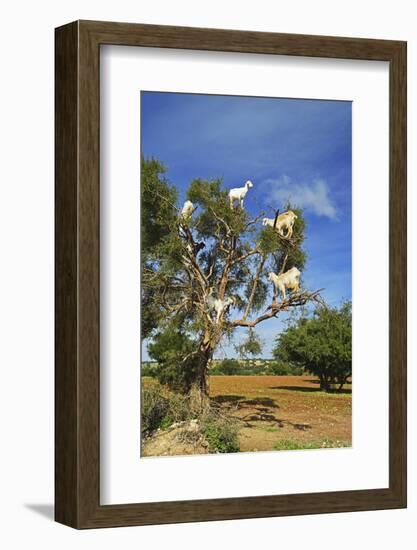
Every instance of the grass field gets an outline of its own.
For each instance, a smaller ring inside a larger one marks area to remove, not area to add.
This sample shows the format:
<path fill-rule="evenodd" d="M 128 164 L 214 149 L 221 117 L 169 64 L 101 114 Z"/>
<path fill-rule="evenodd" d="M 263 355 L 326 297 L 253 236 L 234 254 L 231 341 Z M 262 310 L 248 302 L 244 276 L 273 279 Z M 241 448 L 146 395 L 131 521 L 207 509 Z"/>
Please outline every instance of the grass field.
<path fill-rule="evenodd" d="M 351 446 L 352 428 L 351 421 L 352 405 L 351 386 L 347 384 L 342 393 L 327 393 L 320 391 L 318 381 L 315 377 L 305 376 L 267 376 L 210 376 L 210 396 L 220 407 L 221 412 L 226 416 L 239 419 L 239 440 L 240 450 L 244 452 L 257 451 L 323 448 Z M 151 379 L 143 378 L 145 385 L 151 383 Z"/>

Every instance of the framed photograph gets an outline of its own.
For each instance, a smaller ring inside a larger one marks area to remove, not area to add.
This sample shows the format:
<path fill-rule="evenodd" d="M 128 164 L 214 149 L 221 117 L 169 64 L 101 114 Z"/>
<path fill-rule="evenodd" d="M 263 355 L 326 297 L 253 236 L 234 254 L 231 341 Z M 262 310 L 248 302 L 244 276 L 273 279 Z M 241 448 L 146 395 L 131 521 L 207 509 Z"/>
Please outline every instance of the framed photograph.
<path fill-rule="evenodd" d="M 406 507 L 406 42 L 86 21 L 77 21 L 56 29 L 56 521 L 77 528 L 92 528 L 399 508 Z"/>

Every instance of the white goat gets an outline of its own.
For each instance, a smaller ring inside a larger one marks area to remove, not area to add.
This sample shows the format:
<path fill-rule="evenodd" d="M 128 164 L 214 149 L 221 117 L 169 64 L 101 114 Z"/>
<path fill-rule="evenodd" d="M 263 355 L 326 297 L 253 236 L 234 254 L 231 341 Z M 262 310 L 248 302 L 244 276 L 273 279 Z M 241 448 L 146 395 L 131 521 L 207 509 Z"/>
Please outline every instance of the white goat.
<path fill-rule="evenodd" d="M 268 280 L 272 282 L 275 286 L 276 290 L 282 294 L 284 301 L 286 298 L 286 289 L 297 291 L 299 290 L 300 278 L 300 271 L 295 267 L 293 267 L 286 272 L 279 275 L 277 275 L 271 271 L 268 275 Z"/>
<path fill-rule="evenodd" d="M 235 201 L 239 201 L 240 207 L 243 208 L 243 200 L 245 197 L 248 191 L 248 189 L 253 187 L 253 183 L 249 180 L 248 179 L 243 187 L 230 189 L 228 196 L 229 196 L 230 204 L 230 208 L 234 209 L 233 208 L 234 204 Z"/>
<path fill-rule="evenodd" d="M 211 296 L 211 295 L 206 298 L 206 302 L 210 309 L 216 311 L 216 322 L 218 323 L 223 312 L 226 308 L 235 303 L 235 299 L 231 297 L 224 300 Z"/>
<path fill-rule="evenodd" d="M 289 211 L 279 215 L 277 219 L 276 228 L 279 233 L 283 236 L 288 239 L 292 237 L 293 231 L 293 226 L 295 221 L 298 217 L 293 211 L 289 210 Z M 284 236 L 284 229 L 288 230 Z"/>
<path fill-rule="evenodd" d="M 181 213 L 181 217 L 185 220 L 190 219 L 192 215 L 194 209 L 194 205 L 193 204 L 190 200 L 186 200 L 183 206 Z"/>
<path fill-rule="evenodd" d="M 288 239 L 292 237 L 293 231 L 293 226 L 295 221 L 298 217 L 293 211 L 289 210 L 289 211 L 279 215 L 276 222 L 275 228 L 280 235 Z M 275 218 L 264 218 L 262 224 L 265 226 L 269 226 L 274 227 L 275 222 Z M 285 235 L 283 229 L 288 230 Z"/>

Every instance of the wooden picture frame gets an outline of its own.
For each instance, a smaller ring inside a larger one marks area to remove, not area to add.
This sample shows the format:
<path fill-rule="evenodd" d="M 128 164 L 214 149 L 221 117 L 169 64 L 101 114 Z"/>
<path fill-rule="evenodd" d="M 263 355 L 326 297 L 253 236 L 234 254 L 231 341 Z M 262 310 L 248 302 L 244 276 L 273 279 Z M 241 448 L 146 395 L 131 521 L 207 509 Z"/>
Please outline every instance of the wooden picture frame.
<path fill-rule="evenodd" d="M 56 29 L 56 327 L 55 413 L 56 471 L 55 521 L 77 528 L 91 528 L 202 521 L 401 508 L 406 507 L 406 42 L 392 41 L 148 25 L 85 21 L 77 21 Z M 390 110 L 389 135 L 389 193 L 390 215 L 389 270 L 390 283 L 389 306 L 389 488 L 317 493 L 115 505 L 100 505 L 99 490 L 100 485 L 99 450 L 100 441 L 99 270 L 99 66 L 100 46 L 106 44 L 298 56 L 389 61 Z"/>

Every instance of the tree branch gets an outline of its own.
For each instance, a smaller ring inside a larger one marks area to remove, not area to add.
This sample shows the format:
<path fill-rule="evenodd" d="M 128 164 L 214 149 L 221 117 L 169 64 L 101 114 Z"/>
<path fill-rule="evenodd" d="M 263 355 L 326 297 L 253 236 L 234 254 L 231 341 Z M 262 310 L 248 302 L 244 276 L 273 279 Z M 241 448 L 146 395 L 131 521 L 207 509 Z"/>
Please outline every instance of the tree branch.
<path fill-rule="evenodd" d="M 252 307 L 252 306 L 256 292 L 259 281 L 260 276 L 262 272 L 264 265 L 266 261 L 266 256 L 262 256 L 262 259 L 257 269 L 251 292 L 246 309 L 245 308 L 244 314 L 242 318 L 243 321 L 246 321 L 247 318 Z"/>
<path fill-rule="evenodd" d="M 224 299 L 228 281 L 228 276 L 231 268 L 233 264 L 233 259 L 234 249 L 231 242 L 231 247 L 228 249 L 223 272 L 220 281 L 218 294 L 220 299 Z"/>
<path fill-rule="evenodd" d="M 215 218 L 225 226 L 226 230 L 226 233 L 229 237 L 232 233 L 231 229 L 230 227 L 225 220 L 218 215 L 212 208 L 208 207 L 208 208 Z"/>
<path fill-rule="evenodd" d="M 230 321 L 231 326 L 235 327 L 239 326 L 246 327 L 254 327 L 258 324 L 266 320 L 277 316 L 282 311 L 288 309 L 288 307 L 297 307 L 305 304 L 310 301 L 318 302 L 323 305 L 323 301 L 319 293 L 324 289 L 321 289 L 310 293 L 306 291 L 292 294 L 285 300 L 277 304 L 273 304 L 267 308 L 267 312 L 252 320 L 248 321 L 243 317 L 239 320 Z"/>
<path fill-rule="evenodd" d="M 261 212 L 261 214 L 260 214 L 253 219 L 249 221 L 246 225 L 244 229 L 244 232 L 246 232 L 249 227 L 256 224 L 260 219 L 265 217 L 265 212 Z"/>
<path fill-rule="evenodd" d="M 283 259 L 280 271 L 279 270 L 279 274 L 285 273 L 284 272 L 288 258 L 288 253 L 286 253 Z"/>
<path fill-rule="evenodd" d="M 191 253 L 186 244 L 184 247 L 192 268 L 196 275 L 204 291 L 209 285 L 208 281 L 205 275 L 198 264 L 197 259 L 195 253 L 195 242 L 192 234 L 188 226 L 181 226 L 182 232 L 183 234 L 179 236 L 183 238 L 191 249 Z"/>
<path fill-rule="evenodd" d="M 231 265 L 232 266 L 238 263 L 243 261 L 249 257 L 255 254 L 259 254 L 261 253 L 259 249 L 258 248 L 254 248 L 256 249 L 251 250 L 244 254 L 239 257 L 232 260 Z"/>

